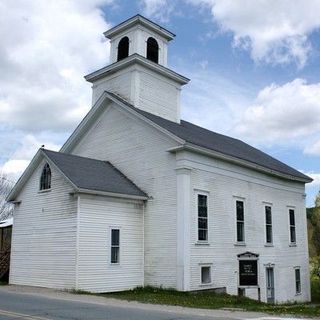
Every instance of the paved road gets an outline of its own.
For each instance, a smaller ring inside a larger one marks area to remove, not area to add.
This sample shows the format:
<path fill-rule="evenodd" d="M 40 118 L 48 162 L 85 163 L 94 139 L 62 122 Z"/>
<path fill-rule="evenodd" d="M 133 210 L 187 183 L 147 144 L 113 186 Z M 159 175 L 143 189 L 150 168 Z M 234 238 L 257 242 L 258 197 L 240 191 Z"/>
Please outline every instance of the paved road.
<path fill-rule="evenodd" d="M 252 314 L 217 310 L 213 311 L 199 310 L 176 307 L 156 306 L 137 303 L 131 303 L 112 299 L 108 299 L 92 296 L 77 295 L 50 290 L 24 287 L 16 287 L 6 286 L 0 288 L 0 320 L 10 320 L 14 319 L 25 320 L 148 320 L 197 320 L 212 319 L 216 320 L 253 319 L 273 319 L 260 314 Z"/>

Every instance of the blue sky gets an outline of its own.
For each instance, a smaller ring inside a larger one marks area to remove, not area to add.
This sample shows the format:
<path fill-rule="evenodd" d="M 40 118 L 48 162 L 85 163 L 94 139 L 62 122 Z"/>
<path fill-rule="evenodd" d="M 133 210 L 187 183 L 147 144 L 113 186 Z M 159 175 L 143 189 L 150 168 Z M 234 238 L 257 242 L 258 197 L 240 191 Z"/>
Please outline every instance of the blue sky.
<path fill-rule="evenodd" d="M 0 166 L 12 179 L 16 179 L 42 144 L 57 151 L 90 107 L 91 89 L 82 76 L 109 63 L 109 45 L 102 35 L 103 31 L 138 13 L 143 14 L 176 34 L 176 38 L 170 43 L 168 60 L 170 68 L 190 78 L 191 82 L 182 91 L 182 114 L 184 119 L 218 132 L 242 139 L 314 178 L 314 182 L 307 187 L 307 205 L 311 206 L 314 198 L 320 187 L 320 78 L 319 74 L 320 44 L 320 22 L 317 14 L 320 10 L 320 1 L 260 0 L 253 1 L 247 0 L 150 0 L 122 1 L 116 0 L 50 1 L 32 0 L 19 5 L 9 0 L 3 0 L 0 5 L 0 11 L 6 12 L 0 23 L 0 66 L 2 73 L 0 84 Z"/>

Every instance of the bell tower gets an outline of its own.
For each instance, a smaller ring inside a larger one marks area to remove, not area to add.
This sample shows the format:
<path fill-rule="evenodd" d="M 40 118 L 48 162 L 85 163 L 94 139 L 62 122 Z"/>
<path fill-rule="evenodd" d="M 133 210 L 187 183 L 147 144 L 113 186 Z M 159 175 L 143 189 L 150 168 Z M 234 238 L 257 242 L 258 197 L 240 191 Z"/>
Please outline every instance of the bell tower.
<path fill-rule="evenodd" d="M 127 20 L 104 33 L 105 37 L 109 39 L 111 47 L 110 51 L 110 62 L 114 63 L 126 57 L 135 53 L 163 66 L 167 67 L 167 50 L 168 44 L 175 36 L 174 34 L 139 15 Z"/>
<path fill-rule="evenodd" d="M 187 83 L 190 80 L 167 68 L 167 61 L 168 43 L 174 38 L 174 34 L 140 15 L 136 15 L 105 32 L 104 34 L 110 41 L 110 60 L 111 64 L 86 76 L 85 79 L 93 84 L 93 105 L 104 91 L 110 91 L 124 98 L 136 107 L 175 122 L 180 122 L 180 96 L 181 86 Z"/>

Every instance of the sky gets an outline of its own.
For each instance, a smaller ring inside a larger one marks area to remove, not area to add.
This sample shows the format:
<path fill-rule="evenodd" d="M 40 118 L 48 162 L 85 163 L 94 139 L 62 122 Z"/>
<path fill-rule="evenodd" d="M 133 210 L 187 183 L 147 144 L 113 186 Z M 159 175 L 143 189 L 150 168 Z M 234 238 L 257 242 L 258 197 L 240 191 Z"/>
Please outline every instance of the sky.
<path fill-rule="evenodd" d="M 262 150 L 313 178 L 313 182 L 306 187 L 307 206 L 312 206 L 320 187 L 320 18 L 320 0 L 145 0 L 122 1 L 118 0 L 0 0 L 0 151 L 0 170 L 6 173 L 11 180 L 17 180 L 41 145 L 49 149 L 58 150 L 91 107 L 91 86 L 83 78 L 86 74 L 109 64 L 109 42 L 103 37 L 103 32 L 135 14 L 139 13 L 168 29 L 177 35 L 169 45 L 168 58 L 169 67 L 192 80 L 182 90 L 182 118 L 214 131 L 238 138 Z"/>

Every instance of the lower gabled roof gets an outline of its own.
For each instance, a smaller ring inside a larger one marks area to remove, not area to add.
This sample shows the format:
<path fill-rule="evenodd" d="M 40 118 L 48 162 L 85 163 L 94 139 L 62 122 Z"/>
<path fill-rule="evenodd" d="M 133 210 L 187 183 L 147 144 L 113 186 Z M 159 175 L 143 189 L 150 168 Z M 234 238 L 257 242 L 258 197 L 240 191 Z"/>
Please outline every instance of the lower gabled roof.
<path fill-rule="evenodd" d="M 78 189 L 113 193 L 144 197 L 148 196 L 141 190 L 129 179 L 120 171 L 116 168 L 108 161 L 103 161 L 90 158 L 73 155 L 60 152 L 56 152 L 43 149 L 43 151 L 48 157 L 60 170 Z"/>
<path fill-rule="evenodd" d="M 28 179 L 43 158 L 47 160 L 50 165 L 54 165 L 57 169 L 73 187 L 75 192 L 82 193 L 98 194 L 119 197 L 143 200 L 148 199 L 148 196 L 128 178 L 123 173 L 113 166 L 110 162 L 58 152 L 48 150 L 44 149 L 40 149 L 29 165 L 8 196 L 6 201 L 14 201 Z"/>

